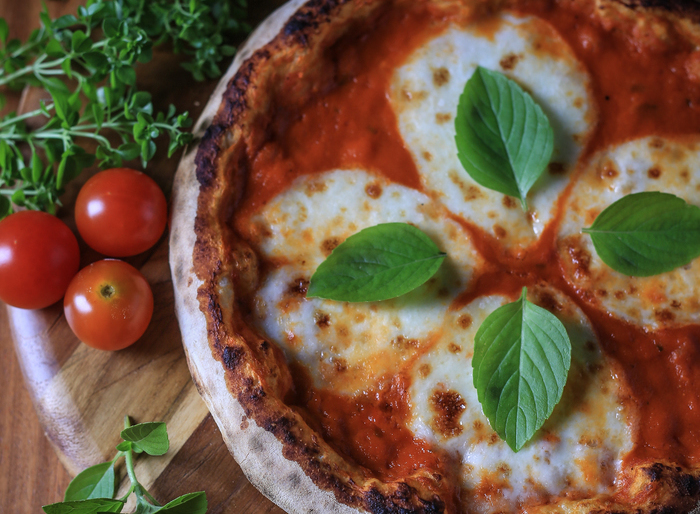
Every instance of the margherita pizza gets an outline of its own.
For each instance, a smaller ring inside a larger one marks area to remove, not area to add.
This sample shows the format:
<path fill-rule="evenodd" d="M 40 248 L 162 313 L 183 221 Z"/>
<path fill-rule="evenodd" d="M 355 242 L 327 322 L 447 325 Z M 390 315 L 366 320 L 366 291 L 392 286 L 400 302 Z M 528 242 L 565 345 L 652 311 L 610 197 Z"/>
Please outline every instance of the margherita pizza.
<path fill-rule="evenodd" d="M 627 2 L 610 0 L 312 0 L 294 1 L 275 13 L 251 38 L 205 111 L 199 147 L 184 158 L 175 183 L 171 251 L 179 320 L 192 374 L 237 461 L 257 488 L 289 512 L 649 513 L 691 511 L 700 499 L 700 259 L 661 273 L 638 277 L 615 270 L 587 231 L 605 209 L 633 193 L 660 191 L 700 207 L 700 29 L 695 2 Z M 520 300 L 539 307 L 560 321 L 570 343 L 570 361 L 560 400 L 515 452 L 486 414 L 474 375 L 475 343 L 492 312 Z M 458 107 L 467 83 L 479 67 L 505 76 L 531 97 L 550 121 L 553 142 L 547 166 L 519 198 L 485 186 L 464 168 L 456 143 Z M 347 302 L 307 295 L 314 272 L 352 235 L 387 222 L 418 227 L 446 256 L 435 275 L 407 294 L 381 301 Z"/>

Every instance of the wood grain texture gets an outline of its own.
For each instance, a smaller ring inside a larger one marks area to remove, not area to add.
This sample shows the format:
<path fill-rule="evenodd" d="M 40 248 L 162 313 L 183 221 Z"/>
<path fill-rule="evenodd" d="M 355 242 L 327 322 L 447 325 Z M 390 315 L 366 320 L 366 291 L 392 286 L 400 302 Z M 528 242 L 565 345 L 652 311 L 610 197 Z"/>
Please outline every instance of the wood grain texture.
<path fill-rule="evenodd" d="M 189 491 L 206 490 L 211 513 L 278 513 L 282 511 L 250 485 L 224 445 L 220 433 L 191 382 L 174 313 L 166 237 L 150 252 L 127 260 L 141 269 L 153 288 L 155 303 L 154 317 L 145 335 L 137 344 L 121 352 L 109 353 L 88 348 L 77 341 L 65 322 L 60 304 L 37 312 L 0 307 L 0 347 L 5 353 L 0 380 L 3 393 L 0 397 L 0 512 L 39 513 L 43 504 L 60 501 L 72 474 L 87 466 L 112 457 L 124 414 L 130 414 L 136 421 L 165 420 L 168 424 L 172 450 L 162 458 L 137 459 L 137 476 L 163 502 Z M 152 92 L 156 109 L 165 109 L 170 102 L 196 118 L 216 83 L 196 83 L 178 66 L 178 57 L 157 51 L 153 63 L 138 68 L 139 86 Z M 42 0 L 25 0 L 21 2 L 0 2 L 0 15 L 8 20 L 13 37 L 25 38 L 38 21 Z M 167 194 L 170 190 L 178 158 L 168 159 L 160 152 L 147 168 Z M 81 184 L 91 175 L 92 169 L 68 186 L 60 216 L 74 229 L 70 206 Z M 256 24 L 282 2 L 278 0 L 251 1 L 251 24 Z M 79 0 L 47 2 L 53 17 L 74 11 Z M 81 265 L 101 258 L 81 242 Z"/>

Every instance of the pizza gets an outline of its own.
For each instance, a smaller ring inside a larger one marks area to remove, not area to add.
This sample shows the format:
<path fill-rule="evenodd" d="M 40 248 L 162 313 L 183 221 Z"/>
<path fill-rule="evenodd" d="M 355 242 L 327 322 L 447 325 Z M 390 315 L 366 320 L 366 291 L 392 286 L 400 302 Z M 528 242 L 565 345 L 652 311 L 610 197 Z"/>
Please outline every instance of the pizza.
<path fill-rule="evenodd" d="M 198 125 L 199 145 L 184 157 L 174 183 L 171 260 L 178 316 L 191 373 L 230 450 L 252 483 L 288 512 L 651 513 L 691 512 L 700 496 L 700 260 L 654 276 L 628 276 L 608 266 L 597 253 L 590 236 L 583 232 L 607 206 L 632 193 L 661 190 L 700 206 L 700 12 L 694 2 L 588 0 L 313 0 L 290 2 L 271 16 L 249 39 L 209 103 Z M 571 342 L 571 364 L 560 401 L 533 437 L 516 452 L 491 428 L 474 385 L 475 338 L 491 312 L 518 299 L 524 287 L 529 301 L 557 317 Z M 515 197 L 484 187 L 462 168 L 455 143 L 455 118 L 463 89 L 478 66 L 499 72 L 528 92 L 551 121 L 554 148 L 545 171 L 529 191 L 525 211 Z M 435 275 L 410 293 L 382 301 L 352 303 L 307 296 L 313 272 L 351 235 L 386 222 L 419 227 L 447 256 Z"/>

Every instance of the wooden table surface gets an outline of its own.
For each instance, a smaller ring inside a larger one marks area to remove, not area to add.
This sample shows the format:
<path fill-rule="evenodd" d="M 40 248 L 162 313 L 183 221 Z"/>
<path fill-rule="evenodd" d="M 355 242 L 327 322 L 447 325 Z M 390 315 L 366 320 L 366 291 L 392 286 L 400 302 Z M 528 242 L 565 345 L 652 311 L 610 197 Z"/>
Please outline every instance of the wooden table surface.
<path fill-rule="evenodd" d="M 26 514 L 42 512 L 41 506 L 62 500 L 64 491 L 72 477 L 62 465 L 48 439 L 36 413 L 22 375 L 9 327 L 8 314 L 4 305 L 0 301 L 0 350 L 4 356 L 0 370 L 0 474 L 0 513 Z M 213 512 L 224 513 L 253 512 L 280 512 L 278 508 L 253 489 L 226 450 L 217 428 L 209 415 L 201 424 L 187 443 L 191 447 L 179 454 L 166 473 L 159 477 L 152 490 L 157 496 L 168 499 L 198 488 L 207 474 L 228 473 L 227 479 L 213 483 L 211 491 L 207 491 Z M 26 38 L 32 28 L 38 25 L 42 0 L 23 0 L 19 1 L 0 1 L 0 16 L 8 21 L 12 37 Z M 277 6 L 281 4 L 283 0 L 255 0 L 250 3 L 250 19 L 253 26 Z M 80 0 L 48 0 L 47 4 L 52 17 L 74 12 Z M 178 461 L 178 457 L 203 453 L 208 456 L 202 469 L 192 470 L 187 462 Z M 163 241 L 148 259 L 167 263 L 167 241 Z"/>

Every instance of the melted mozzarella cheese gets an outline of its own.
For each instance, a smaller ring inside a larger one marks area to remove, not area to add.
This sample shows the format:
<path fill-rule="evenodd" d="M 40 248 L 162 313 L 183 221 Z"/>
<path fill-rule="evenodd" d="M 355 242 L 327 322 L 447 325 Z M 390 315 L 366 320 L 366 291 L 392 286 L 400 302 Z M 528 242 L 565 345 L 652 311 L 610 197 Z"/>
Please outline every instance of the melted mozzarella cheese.
<path fill-rule="evenodd" d="M 270 234 L 261 247 L 264 257 L 283 263 L 266 277 L 257 294 L 256 309 L 262 330 L 282 345 L 289 359 L 304 364 L 317 385 L 352 394 L 362 391 L 379 378 L 398 371 L 419 353 L 429 351 L 442 337 L 448 309 L 453 299 L 467 286 L 475 267 L 481 267 L 481 260 L 458 224 L 446 218 L 444 209 L 423 194 L 358 170 L 329 172 L 315 179 L 303 178 L 279 196 L 252 220 Z M 306 298 L 300 291 L 318 266 L 336 245 L 361 229 L 385 222 L 409 222 L 425 232 L 448 256 L 436 275 L 421 287 L 397 299 L 372 303 L 348 303 Z"/>
<path fill-rule="evenodd" d="M 568 182 L 573 168 L 594 123 L 587 74 L 566 44 L 545 22 L 534 18 L 516 18 L 503 16 L 487 29 L 476 26 L 453 28 L 421 47 L 395 73 L 390 90 L 391 102 L 398 117 L 401 134 L 412 153 L 425 187 L 452 212 L 464 217 L 501 240 L 504 245 L 526 247 L 536 239 L 553 216 L 557 199 Z M 503 72 L 531 93 L 547 114 L 552 124 L 555 136 L 553 163 L 534 186 L 528 198 L 531 211 L 528 216 L 524 215 L 519 202 L 477 184 L 465 171 L 456 154 L 454 117 L 460 97 L 466 83 L 478 65 Z"/>
<path fill-rule="evenodd" d="M 696 322 L 700 304 L 700 262 L 697 258 L 687 265 L 664 274 L 650 277 L 628 277 L 613 270 L 603 263 L 596 253 L 590 237 L 581 233 L 581 228 L 590 226 L 602 210 L 627 194 L 645 191 L 660 191 L 676 195 L 695 205 L 700 205 L 700 177 L 694 170 L 700 169 L 700 137 L 671 140 L 654 137 L 636 140 L 599 152 L 583 170 L 570 197 L 559 231 L 559 251 L 569 281 L 608 311 L 626 320 L 655 329 L 687 324 Z"/>

